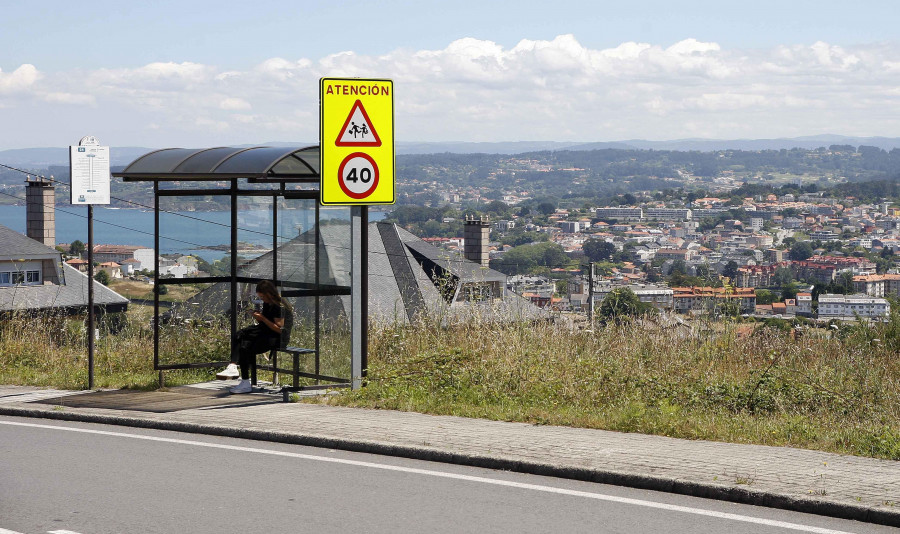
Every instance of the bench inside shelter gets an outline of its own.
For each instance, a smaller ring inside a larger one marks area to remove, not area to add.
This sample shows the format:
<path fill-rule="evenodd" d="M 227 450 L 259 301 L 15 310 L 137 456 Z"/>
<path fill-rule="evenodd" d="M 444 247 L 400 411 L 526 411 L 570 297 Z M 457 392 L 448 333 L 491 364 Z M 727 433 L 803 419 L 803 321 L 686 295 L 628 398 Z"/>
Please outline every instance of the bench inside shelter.
<path fill-rule="evenodd" d="M 289 401 L 290 393 L 300 391 L 333 388 L 337 384 L 345 386 L 351 383 L 349 379 L 328 376 L 320 374 L 320 364 L 319 353 L 316 349 L 294 346 L 290 345 L 290 341 L 294 318 L 293 313 L 286 313 L 281 333 L 279 346 L 270 350 L 268 354 L 268 361 L 260 362 L 260 354 L 254 358 L 251 368 L 251 385 L 257 385 L 257 370 L 273 372 L 273 383 L 277 384 L 279 373 L 291 376 L 291 385 L 284 385 L 281 389 L 285 403 Z M 311 373 L 301 371 L 301 357 L 313 357 L 315 372 Z M 279 367 L 279 354 L 282 354 L 290 359 L 291 368 Z M 315 379 L 315 385 L 300 386 L 300 378 Z M 324 385 L 319 383 L 322 379 L 333 383 Z"/>

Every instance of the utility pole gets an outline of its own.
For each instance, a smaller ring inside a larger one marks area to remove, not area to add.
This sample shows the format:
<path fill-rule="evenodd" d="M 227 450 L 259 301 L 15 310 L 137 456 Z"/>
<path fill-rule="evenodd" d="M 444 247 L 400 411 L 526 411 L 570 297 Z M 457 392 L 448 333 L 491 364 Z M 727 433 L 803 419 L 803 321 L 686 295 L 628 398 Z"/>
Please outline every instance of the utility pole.
<path fill-rule="evenodd" d="M 594 316 L 594 263 L 589 261 L 589 271 L 588 276 L 589 284 L 588 293 L 589 297 L 588 302 L 588 315 L 589 323 L 593 328 Z"/>

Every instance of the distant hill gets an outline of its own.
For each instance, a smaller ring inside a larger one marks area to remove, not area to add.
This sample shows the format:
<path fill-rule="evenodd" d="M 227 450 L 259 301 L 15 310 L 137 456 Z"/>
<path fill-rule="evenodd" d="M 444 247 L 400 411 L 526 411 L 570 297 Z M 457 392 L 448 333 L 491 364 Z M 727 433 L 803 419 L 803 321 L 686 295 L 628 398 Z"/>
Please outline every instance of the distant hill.
<path fill-rule="evenodd" d="M 832 145 L 873 146 L 887 150 L 900 148 L 900 138 L 874 137 L 856 137 L 836 135 L 821 135 L 791 138 L 718 140 L 710 139 L 685 139 L 665 141 L 630 140 L 614 142 L 591 142 L 585 143 L 549 141 L 489 142 L 396 142 L 397 155 L 450 153 L 463 154 L 480 153 L 509 155 L 529 152 L 569 150 L 581 151 L 605 149 L 631 149 L 709 152 L 728 149 L 749 151 L 790 149 L 794 148 L 813 149 Z M 68 165 L 68 147 L 48 147 L 0 150 L 0 162 L 7 165 L 40 168 Z M 124 166 L 140 156 L 155 149 L 144 147 L 111 147 L 111 165 Z M 277 142 L 258 143 L 262 146 L 309 146 L 316 142 Z M 237 146 L 255 146 L 249 144 Z"/>
<path fill-rule="evenodd" d="M 730 149 L 735 150 L 755 151 L 760 150 L 776 150 L 796 148 L 811 149 L 833 145 L 850 145 L 857 147 L 861 145 L 874 146 L 889 151 L 894 148 L 900 148 L 900 138 L 872 137 L 853 137 L 834 135 L 822 135 L 820 136 L 807 136 L 794 138 L 718 140 L 706 139 L 689 139 L 666 141 L 629 140 L 621 142 L 631 148 L 661 150 L 684 151 L 698 151 L 705 152 Z M 578 145 L 577 150 L 582 150 L 602 148 L 593 144 Z"/>
<path fill-rule="evenodd" d="M 68 147 L 47 147 L 43 148 L 10 149 L 0 151 L 0 163 L 13 166 L 24 166 L 43 169 L 52 166 L 69 166 Z M 111 147 L 110 154 L 110 166 L 124 166 L 153 149 L 140 147 Z"/>

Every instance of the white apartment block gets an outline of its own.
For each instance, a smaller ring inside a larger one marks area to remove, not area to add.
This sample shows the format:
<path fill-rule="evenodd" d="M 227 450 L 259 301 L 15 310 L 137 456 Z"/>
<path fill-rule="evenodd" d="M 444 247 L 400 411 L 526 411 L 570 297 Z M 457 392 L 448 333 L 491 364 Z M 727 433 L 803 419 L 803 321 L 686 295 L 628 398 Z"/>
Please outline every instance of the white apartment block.
<path fill-rule="evenodd" d="M 633 208 L 629 207 L 625 208 L 621 207 L 619 208 L 596 208 L 595 213 L 595 217 L 599 219 L 632 220 L 641 220 L 644 216 L 642 208 Z"/>
<path fill-rule="evenodd" d="M 692 212 L 691 209 L 681 208 L 649 208 L 643 211 L 646 219 L 665 220 L 677 220 L 682 221 L 691 220 L 692 216 Z"/>
<path fill-rule="evenodd" d="M 649 284 L 633 284 L 625 286 L 621 286 L 606 284 L 601 284 L 594 293 L 595 305 L 598 305 L 615 289 L 622 287 L 626 287 L 636 294 L 640 301 L 651 305 L 658 309 L 669 310 L 673 307 L 674 292 L 671 288 Z"/>
<path fill-rule="evenodd" d="M 818 314 L 819 318 L 860 317 L 886 317 L 890 312 L 890 305 L 886 299 L 859 294 L 850 295 L 828 294 L 819 295 L 819 303 Z"/>

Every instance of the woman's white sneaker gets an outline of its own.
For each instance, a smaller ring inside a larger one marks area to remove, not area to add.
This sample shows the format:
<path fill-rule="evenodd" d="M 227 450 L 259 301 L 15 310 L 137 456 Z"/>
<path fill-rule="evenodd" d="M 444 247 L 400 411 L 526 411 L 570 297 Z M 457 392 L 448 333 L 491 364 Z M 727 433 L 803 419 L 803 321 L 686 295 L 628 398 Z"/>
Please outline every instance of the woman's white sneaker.
<path fill-rule="evenodd" d="M 235 363 L 229 363 L 224 370 L 216 374 L 216 378 L 220 380 L 226 380 L 235 379 L 239 378 L 240 374 L 238 367 Z"/>
<path fill-rule="evenodd" d="M 253 390 L 249 379 L 242 379 L 238 385 L 230 389 L 230 392 L 234 394 L 240 394 L 249 393 Z"/>

